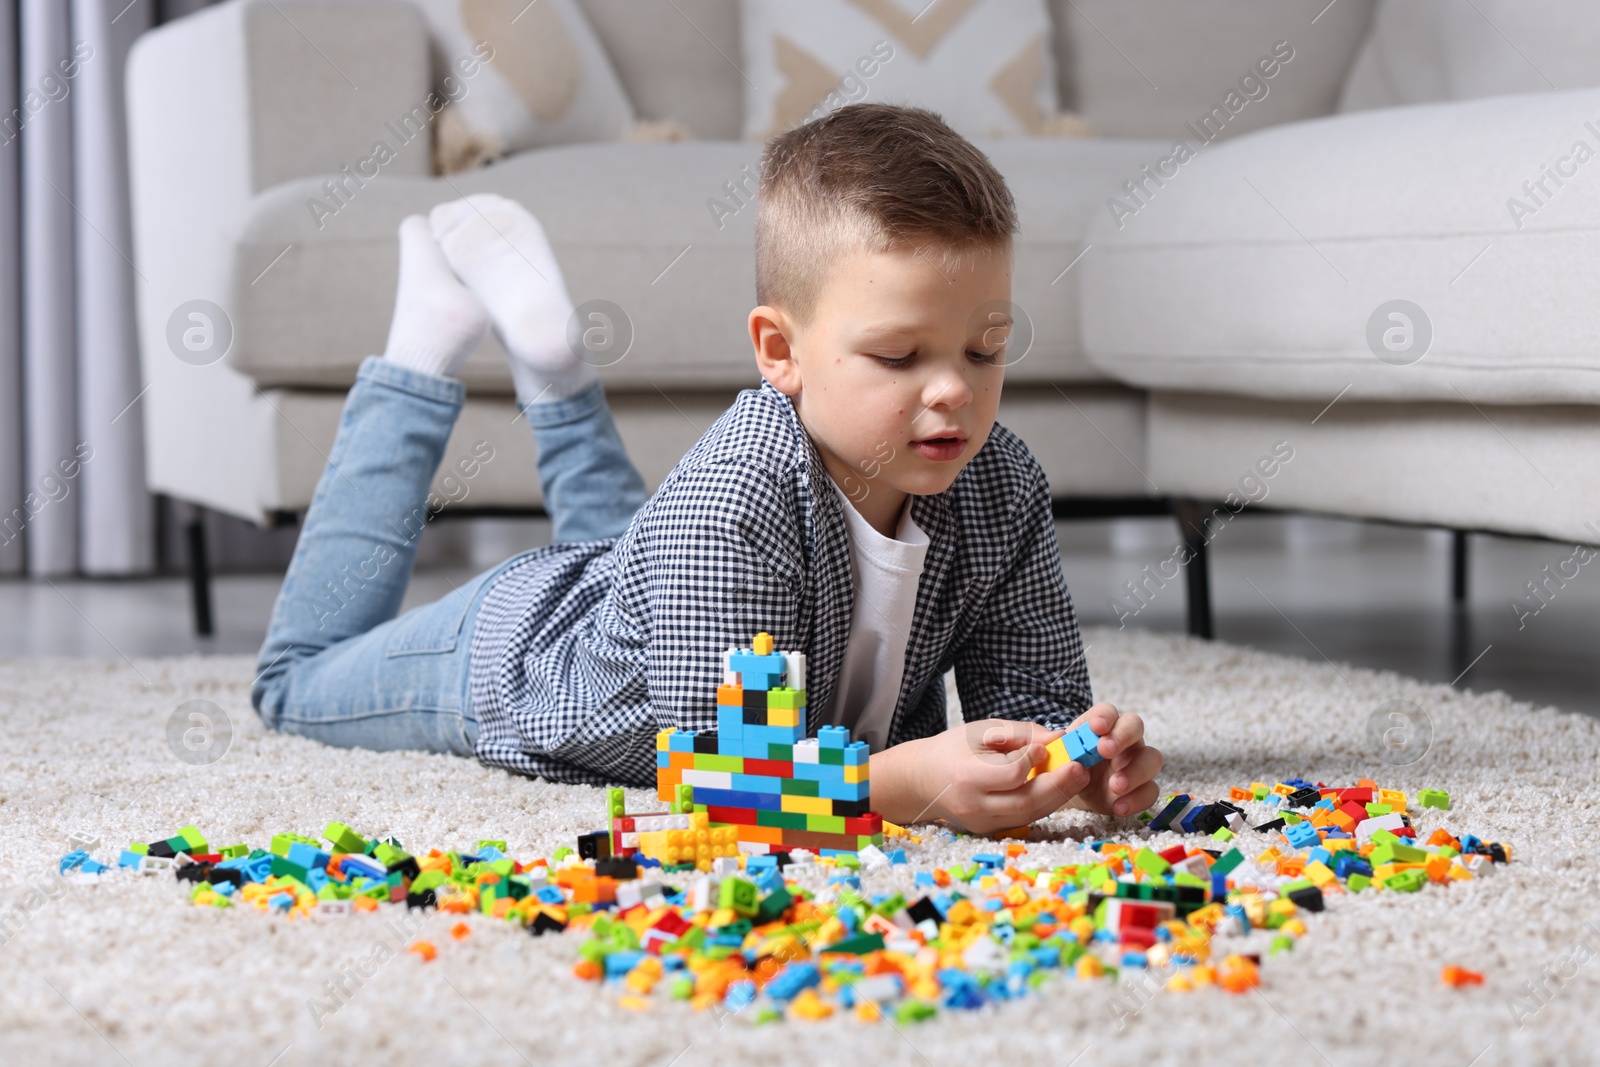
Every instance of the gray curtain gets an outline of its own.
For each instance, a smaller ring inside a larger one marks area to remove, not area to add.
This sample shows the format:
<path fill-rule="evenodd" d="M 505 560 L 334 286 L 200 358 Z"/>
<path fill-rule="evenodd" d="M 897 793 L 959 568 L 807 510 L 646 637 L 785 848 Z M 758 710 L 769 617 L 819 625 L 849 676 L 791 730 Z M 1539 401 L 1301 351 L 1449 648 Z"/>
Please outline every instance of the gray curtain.
<path fill-rule="evenodd" d="M 0 574 L 130 574 L 150 571 L 155 563 L 155 509 L 145 489 L 140 375 L 134 325 L 134 273 L 129 213 L 123 73 L 127 51 L 136 37 L 158 21 L 204 6 L 203 0 L 161 5 L 152 0 L 0 0 Z"/>

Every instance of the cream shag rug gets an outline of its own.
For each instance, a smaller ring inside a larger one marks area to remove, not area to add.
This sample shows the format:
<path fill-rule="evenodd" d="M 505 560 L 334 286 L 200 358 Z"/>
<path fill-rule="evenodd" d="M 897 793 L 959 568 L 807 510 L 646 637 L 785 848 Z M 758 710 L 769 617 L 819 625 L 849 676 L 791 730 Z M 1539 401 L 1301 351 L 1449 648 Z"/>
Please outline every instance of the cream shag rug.
<path fill-rule="evenodd" d="M 1264 960 L 1260 993 L 1158 992 L 1140 1004 L 1109 982 L 1054 981 L 1035 997 L 902 1028 L 845 1018 L 757 1027 L 664 1001 L 643 1015 L 618 1007 L 616 992 L 571 977 L 579 936 L 540 938 L 478 916 L 464 942 L 448 937 L 449 917 L 396 928 L 392 916 L 290 922 L 248 909 L 197 909 L 168 878 L 117 877 L 95 885 L 61 885 L 51 874 L 74 829 L 97 833 L 106 862 L 130 839 L 155 840 L 193 822 L 215 842 L 265 843 L 275 830 L 316 832 L 333 819 L 413 845 L 469 847 L 482 837 L 506 838 L 517 857 L 541 856 L 602 824 L 602 791 L 526 780 L 451 757 L 342 751 L 263 732 L 247 701 L 252 664 L 246 657 L 0 662 L 0 834 L 4 892 L 0 910 L 0 1044 L 5 1062 L 276 1065 L 304 1063 L 638 1064 L 901 1063 L 1470 1065 L 1596 1062 L 1600 1028 L 1593 1006 L 1600 983 L 1600 877 L 1594 861 L 1600 724 L 1582 717 L 1380 673 L 1143 632 L 1089 631 L 1095 694 L 1147 718 L 1150 739 L 1168 755 L 1162 785 L 1214 799 L 1230 786 L 1294 776 L 1345 784 L 1364 774 L 1398 789 L 1448 789 L 1455 807 L 1419 818 L 1423 835 L 1439 825 L 1512 844 L 1515 860 L 1495 877 L 1407 894 L 1373 892 L 1333 899 L 1292 953 Z M 177 760 L 167 736 L 176 708 L 198 698 L 222 707 L 234 734 L 224 758 L 206 765 Z M 1089 837 L 1134 835 L 1138 824 L 1059 815 L 1036 830 L 1028 859 L 1043 866 Z M 963 860 L 983 842 L 911 847 L 912 866 L 868 876 L 867 889 L 910 888 L 911 871 Z M 1367 731 L 1369 717 L 1391 700 L 1410 701 L 1410 725 L 1385 718 L 1390 758 L 1416 761 L 1388 767 Z M 1484 987 L 1442 987 L 1440 967 L 1454 963 L 1485 973 Z M 435 962 L 386 951 L 421 935 L 440 945 Z M 331 1015 L 313 1010 L 336 979 L 350 992 Z M 658 808 L 646 791 L 631 791 L 630 808 Z M 1431 724 L 1431 744 L 1423 755 L 1423 717 Z"/>

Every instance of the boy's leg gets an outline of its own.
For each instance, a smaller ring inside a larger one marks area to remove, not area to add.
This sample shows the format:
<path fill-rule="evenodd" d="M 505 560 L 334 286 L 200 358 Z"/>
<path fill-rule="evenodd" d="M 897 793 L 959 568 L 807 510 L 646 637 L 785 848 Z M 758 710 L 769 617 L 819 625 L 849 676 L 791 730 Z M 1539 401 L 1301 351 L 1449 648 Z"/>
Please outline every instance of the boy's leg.
<path fill-rule="evenodd" d="M 532 431 L 537 449 L 537 468 L 555 543 L 619 537 L 648 496 L 643 479 L 633 465 L 618 434 L 599 381 L 568 399 L 530 404 L 522 412 Z"/>
<path fill-rule="evenodd" d="M 309 662 L 395 618 L 407 588 L 420 536 L 428 518 L 428 490 L 465 397 L 459 382 L 419 372 L 371 356 L 363 364 L 346 401 L 332 451 L 313 498 L 270 621 L 251 697 L 268 725 L 276 728 L 293 703 L 293 676 Z"/>
<path fill-rule="evenodd" d="M 571 542 L 619 536 L 648 495 L 620 440 L 594 368 L 568 341 L 574 311 L 562 274 L 540 222 L 513 200 L 484 193 L 437 206 L 429 215 L 431 228 L 453 269 L 489 310 L 496 334 L 510 356 L 517 397 L 538 449 L 538 470 L 555 542 Z"/>
<path fill-rule="evenodd" d="M 465 604 L 440 603 L 407 615 L 395 636 L 381 631 L 395 618 L 409 581 L 417 546 L 429 514 L 429 488 L 464 400 L 464 388 L 451 377 L 487 329 L 487 313 L 454 276 L 420 215 L 401 223 L 399 280 L 395 313 L 384 357 L 365 360 L 345 403 L 332 451 L 310 506 L 271 619 L 252 690 L 252 701 L 269 727 L 292 729 L 292 723 L 351 721 L 342 743 L 381 747 L 439 747 L 440 736 L 433 723 L 441 704 L 453 704 L 458 719 L 464 707 L 451 693 L 460 688 L 442 657 L 430 660 L 432 673 L 394 669 L 373 653 L 393 647 L 405 656 L 421 650 L 446 651 L 443 630 L 464 620 Z M 408 708 L 420 712 L 421 731 L 406 726 Z M 444 733 L 446 749 L 456 747 L 461 730 Z"/>

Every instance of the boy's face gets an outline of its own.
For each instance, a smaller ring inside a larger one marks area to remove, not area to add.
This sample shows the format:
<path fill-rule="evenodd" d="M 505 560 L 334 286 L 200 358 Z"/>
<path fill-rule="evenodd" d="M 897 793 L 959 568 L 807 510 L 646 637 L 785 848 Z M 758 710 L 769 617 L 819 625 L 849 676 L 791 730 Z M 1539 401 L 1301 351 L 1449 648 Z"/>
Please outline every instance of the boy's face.
<path fill-rule="evenodd" d="M 749 327 L 763 376 L 789 397 L 831 476 L 867 520 L 882 533 L 891 534 L 907 496 L 943 493 L 985 442 L 994 424 L 1004 376 L 1005 348 L 1010 333 L 1011 253 L 1008 249 L 969 253 L 954 274 L 942 274 L 935 261 L 916 249 L 854 253 L 834 265 L 811 322 L 802 330 L 782 310 L 763 305 L 750 312 Z"/>

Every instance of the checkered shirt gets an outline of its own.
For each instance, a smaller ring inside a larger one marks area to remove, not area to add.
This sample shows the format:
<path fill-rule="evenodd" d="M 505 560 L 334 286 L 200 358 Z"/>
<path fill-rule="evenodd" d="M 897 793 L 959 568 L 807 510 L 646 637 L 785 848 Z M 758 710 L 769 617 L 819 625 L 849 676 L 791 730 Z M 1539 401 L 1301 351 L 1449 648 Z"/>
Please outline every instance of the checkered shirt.
<path fill-rule="evenodd" d="M 470 655 L 471 700 L 481 722 L 476 754 L 485 763 L 557 781 L 646 785 L 655 782 L 655 736 L 661 728 L 714 729 L 723 652 L 767 630 L 778 648 L 807 654 L 808 730 L 814 734 L 826 717 L 847 643 L 854 599 L 845 518 L 817 452 L 786 396 L 766 383 L 741 393 L 673 470 L 619 538 L 555 545 L 525 554 L 492 580 L 474 626 Z M 999 424 L 945 493 L 911 498 L 912 517 L 930 538 L 888 744 L 938 733 L 947 727 L 943 673 L 954 667 L 964 717 L 1027 720 L 1061 728 L 1093 703 L 1082 641 L 1061 565 L 1047 479 L 1020 438 Z"/>

